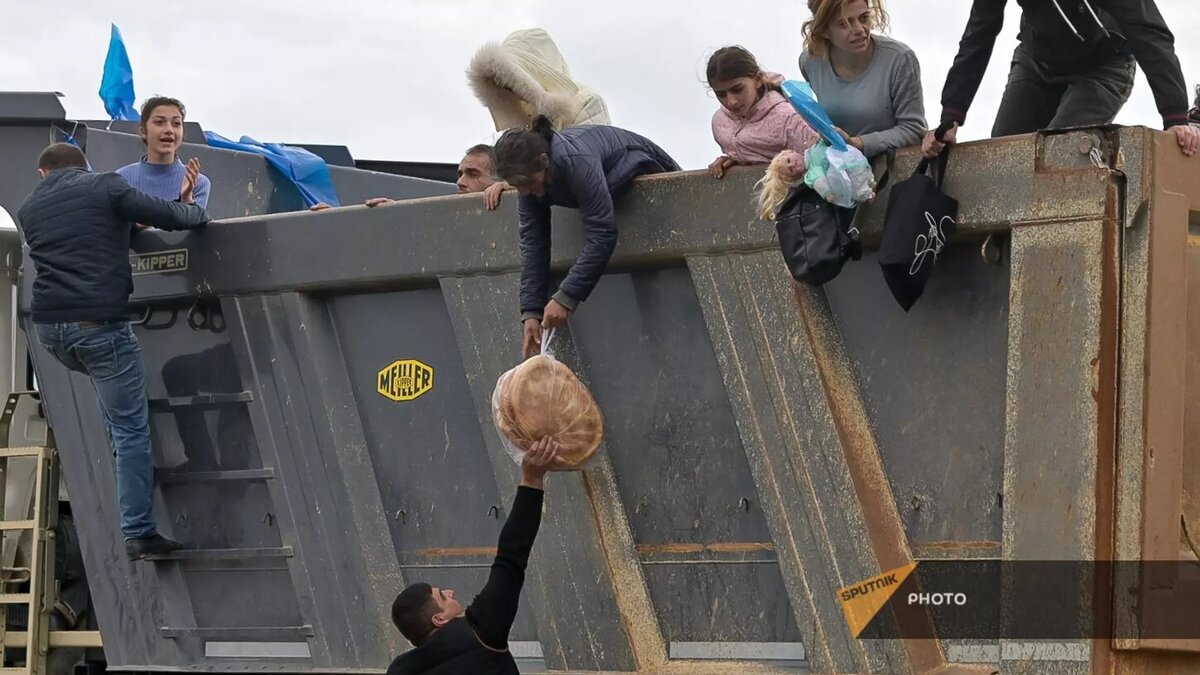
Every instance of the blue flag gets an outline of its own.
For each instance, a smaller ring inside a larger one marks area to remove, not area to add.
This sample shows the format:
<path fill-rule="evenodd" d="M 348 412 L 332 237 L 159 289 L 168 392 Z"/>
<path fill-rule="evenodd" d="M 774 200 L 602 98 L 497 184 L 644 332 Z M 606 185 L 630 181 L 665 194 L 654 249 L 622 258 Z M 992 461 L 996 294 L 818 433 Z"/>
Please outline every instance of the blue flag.
<path fill-rule="evenodd" d="M 135 98 L 132 69 L 121 33 L 113 23 L 108 52 L 105 62 L 99 95 L 111 119 L 118 120 L 137 121 L 140 117 L 135 107 Z"/>

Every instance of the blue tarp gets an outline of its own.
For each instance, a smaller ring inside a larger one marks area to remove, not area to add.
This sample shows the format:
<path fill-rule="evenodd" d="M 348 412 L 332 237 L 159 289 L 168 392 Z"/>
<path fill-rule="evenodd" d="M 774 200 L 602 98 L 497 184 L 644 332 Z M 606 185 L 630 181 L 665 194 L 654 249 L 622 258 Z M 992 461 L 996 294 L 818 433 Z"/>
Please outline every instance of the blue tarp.
<path fill-rule="evenodd" d="M 109 48 L 105 62 L 99 94 L 111 119 L 115 120 L 138 121 L 140 117 L 136 108 L 132 69 L 120 31 L 116 25 L 112 23 Z"/>
<path fill-rule="evenodd" d="M 225 138 L 213 132 L 206 131 L 205 136 L 209 146 L 261 155 L 265 157 L 270 165 L 279 170 L 283 176 L 297 187 L 307 206 L 323 203 L 333 206 L 340 206 L 327 164 L 322 158 L 304 149 L 273 143 L 261 143 L 245 135 L 237 142 Z"/>

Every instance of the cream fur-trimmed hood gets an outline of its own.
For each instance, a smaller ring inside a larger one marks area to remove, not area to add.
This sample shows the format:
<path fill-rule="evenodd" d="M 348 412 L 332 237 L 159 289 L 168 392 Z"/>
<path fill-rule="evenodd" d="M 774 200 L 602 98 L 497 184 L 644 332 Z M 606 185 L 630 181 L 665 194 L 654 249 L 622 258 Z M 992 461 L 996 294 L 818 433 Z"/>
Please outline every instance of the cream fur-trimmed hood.
<path fill-rule="evenodd" d="M 574 81 L 556 45 L 543 29 L 529 29 L 512 33 L 501 43 L 487 43 L 474 55 L 467 73 L 469 83 L 477 98 L 492 114 L 496 130 L 527 126 L 535 115 L 542 114 L 550 118 L 558 129 L 585 124 L 611 124 L 605 103 L 594 91 Z"/>

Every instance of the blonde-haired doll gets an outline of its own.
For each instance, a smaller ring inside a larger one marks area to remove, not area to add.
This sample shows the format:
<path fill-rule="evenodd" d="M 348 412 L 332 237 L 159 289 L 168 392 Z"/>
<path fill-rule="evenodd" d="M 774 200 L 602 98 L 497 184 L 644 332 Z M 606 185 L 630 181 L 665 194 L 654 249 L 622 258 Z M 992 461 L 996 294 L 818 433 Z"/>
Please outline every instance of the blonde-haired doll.
<path fill-rule="evenodd" d="M 785 149 L 777 154 L 770 163 L 763 177 L 755 185 L 758 190 L 757 205 L 757 213 L 765 220 L 774 220 L 780 207 L 793 189 L 804 183 L 806 168 L 804 157 L 800 153 L 790 149 Z"/>
<path fill-rule="evenodd" d="M 875 179 L 869 163 L 856 148 L 850 147 L 843 151 L 834 150 L 822 142 L 810 148 L 804 154 L 788 149 L 779 153 L 772 159 L 763 178 L 755 185 L 758 189 L 758 214 L 765 220 L 775 220 L 779 208 L 793 189 L 804 183 L 829 203 L 850 209 L 874 198 Z"/>

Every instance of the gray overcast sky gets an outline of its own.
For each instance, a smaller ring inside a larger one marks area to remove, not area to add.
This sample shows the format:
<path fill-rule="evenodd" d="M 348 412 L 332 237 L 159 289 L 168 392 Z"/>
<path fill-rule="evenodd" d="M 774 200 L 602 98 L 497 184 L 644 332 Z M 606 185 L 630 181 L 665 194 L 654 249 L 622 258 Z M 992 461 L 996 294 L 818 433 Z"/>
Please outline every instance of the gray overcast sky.
<path fill-rule="evenodd" d="M 112 21 L 122 30 L 133 66 L 138 101 L 157 92 L 180 97 L 188 106 L 190 119 L 228 138 L 249 135 L 261 141 L 345 144 L 357 158 L 457 162 L 466 146 L 495 139 L 490 117 L 466 87 L 464 70 L 477 47 L 519 28 L 542 26 L 555 38 L 575 77 L 605 97 L 615 124 L 643 133 L 661 144 L 687 168 L 701 168 L 719 154 L 708 125 L 717 104 L 702 80 L 706 55 L 724 44 L 742 44 L 754 52 L 764 67 L 797 79 L 801 24 L 808 14 L 803 0 L 607 0 L 602 3 L 571 0 L 344 0 L 339 4 L 314 0 L 207 0 L 197 3 L 138 0 L 0 0 L 0 90 L 60 90 L 69 117 L 104 118 L 97 92 Z M 921 60 L 927 117 L 936 122 L 940 90 L 970 8 L 969 0 L 891 0 L 892 35 L 913 47 Z M 989 132 L 1014 45 L 1019 12 L 1014 0 L 983 85 L 960 138 L 981 138 Z M 1177 38 L 1177 50 L 1189 83 L 1200 81 L 1200 15 L 1193 0 L 1157 0 Z M 1140 73 L 1134 93 L 1117 122 L 1161 126 L 1149 88 Z"/>

